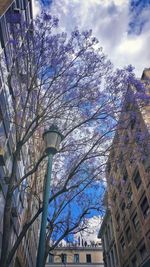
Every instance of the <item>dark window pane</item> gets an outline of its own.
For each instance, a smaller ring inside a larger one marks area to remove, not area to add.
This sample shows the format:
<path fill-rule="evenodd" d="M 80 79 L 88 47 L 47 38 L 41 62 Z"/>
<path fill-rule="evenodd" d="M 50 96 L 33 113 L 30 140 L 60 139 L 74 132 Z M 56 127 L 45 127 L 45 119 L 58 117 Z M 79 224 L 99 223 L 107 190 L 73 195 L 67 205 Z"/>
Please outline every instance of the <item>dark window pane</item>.
<path fill-rule="evenodd" d="M 79 254 L 74 254 L 74 263 L 79 263 Z"/>
<path fill-rule="evenodd" d="M 62 263 L 66 263 L 67 261 L 67 255 L 65 254 L 63 254 L 61 255 Z"/>
<path fill-rule="evenodd" d="M 130 121 L 131 130 L 133 130 L 135 126 L 136 120 L 136 118 L 134 114 L 133 113 Z"/>
<path fill-rule="evenodd" d="M 140 253 L 142 260 L 144 260 L 147 254 L 146 248 L 144 243 L 140 249 Z"/>
<path fill-rule="evenodd" d="M 48 262 L 51 263 L 55 262 L 54 261 L 54 255 L 53 254 L 49 254 L 49 258 Z"/>
<path fill-rule="evenodd" d="M 137 258 L 135 256 L 132 260 L 132 267 L 137 267 Z"/>
<path fill-rule="evenodd" d="M 140 171 L 138 171 L 135 176 L 134 178 L 134 182 L 136 186 L 137 190 L 140 186 L 141 184 L 141 178 L 139 172 Z"/>
<path fill-rule="evenodd" d="M 125 208 L 125 204 L 124 200 L 121 204 L 121 209 L 123 212 Z"/>
<path fill-rule="evenodd" d="M 129 226 L 126 231 L 126 235 L 128 243 L 130 243 L 132 237 L 131 234 L 131 230 Z"/>
<path fill-rule="evenodd" d="M 140 226 L 137 213 L 136 213 L 132 220 L 134 227 L 136 231 L 138 230 Z"/>
<path fill-rule="evenodd" d="M 122 252 L 124 252 L 125 248 L 125 241 L 123 236 L 120 242 Z"/>
<path fill-rule="evenodd" d="M 144 217 L 146 218 L 150 212 L 150 208 L 148 202 L 147 197 L 145 196 L 141 204 L 141 209 Z"/>
<path fill-rule="evenodd" d="M 86 261 L 87 263 L 91 263 L 91 254 L 86 254 Z"/>
<path fill-rule="evenodd" d="M 114 267 L 115 266 L 115 262 L 113 250 L 111 250 L 112 265 Z"/>
<path fill-rule="evenodd" d="M 129 200 L 132 200 L 132 191 L 131 186 L 130 184 L 127 190 L 127 196 Z"/>
<path fill-rule="evenodd" d="M 126 170 L 123 176 L 123 180 L 125 183 L 128 179 L 128 174 Z"/>

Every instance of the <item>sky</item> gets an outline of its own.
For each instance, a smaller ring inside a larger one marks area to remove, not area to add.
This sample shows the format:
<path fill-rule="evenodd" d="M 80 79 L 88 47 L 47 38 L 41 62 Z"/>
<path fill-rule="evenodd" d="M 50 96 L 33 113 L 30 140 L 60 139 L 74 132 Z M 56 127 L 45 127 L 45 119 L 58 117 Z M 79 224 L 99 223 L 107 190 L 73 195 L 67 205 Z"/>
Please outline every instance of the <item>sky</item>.
<path fill-rule="evenodd" d="M 132 64 L 135 68 L 135 73 L 138 78 L 141 77 L 143 69 L 150 67 L 150 51 L 149 47 L 150 39 L 150 0 L 33 0 L 33 11 L 35 16 L 40 12 L 41 8 L 40 3 L 48 9 L 50 13 L 55 15 L 59 18 L 61 29 L 69 33 L 77 27 L 81 30 L 88 29 L 92 29 L 94 35 L 99 41 L 100 45 L 111 60 L 115 67 L 121 68 L 130 64 Z"/>
<path fill-rule="evenodd" d="M 87 245 L 89 245 L 94 241 L 95 243 L 99 243 L 98 234 L 100 226 L 102 220 L 100 216 L 94 216 L 88 219 L 88 233 L 87 231 L 83 231 L 76 234 L 74 238 L 76 242 L 77 240 L 78 244 L 80 244 L 81 247 L 82 245 L 82 244 L 85 244 L 86 241 Z M 80 240 L 79 238 L 80 236 Z M 83 239 L 83 243 L 82 242 Z"/>

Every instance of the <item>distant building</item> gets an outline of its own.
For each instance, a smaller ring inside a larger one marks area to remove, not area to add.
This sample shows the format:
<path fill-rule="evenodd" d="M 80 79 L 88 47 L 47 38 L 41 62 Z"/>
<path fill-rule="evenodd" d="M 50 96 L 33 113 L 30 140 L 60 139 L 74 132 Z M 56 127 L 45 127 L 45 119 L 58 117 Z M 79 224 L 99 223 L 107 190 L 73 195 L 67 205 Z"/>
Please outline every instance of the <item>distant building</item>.
<path fill-rule="evenodd" d="M 108 203 L 109 203 L 103 223 L 102 223 L 99 235 L 103 239 L 104 259 L 105 267 L 150 267 L 150 103 L 145 106 L 140 105 L 136 102 L 131 103 L 125 102 L 122 114 L 120 119 L 122 124 L 117 130 L 109 157 L 106 171 L 108 187 Z M 147 93 L 150 94 L 150 69 L 146 69 L 143 73 L 142 80 L 147 85 Z"/>
<path fill-rule="evenodd" d="M 58 247 L 53 250 L 49 255 L 47 259 L 46 267 L 60 267 L 64 266 L 69 267 L 81 266 L 84 267 L 88 266 L 93 267 L 104 267 L 103 260 L 102 250 L 102 246 L 101 245 L 81 246 L 69 245 L 71 246 Z"/>

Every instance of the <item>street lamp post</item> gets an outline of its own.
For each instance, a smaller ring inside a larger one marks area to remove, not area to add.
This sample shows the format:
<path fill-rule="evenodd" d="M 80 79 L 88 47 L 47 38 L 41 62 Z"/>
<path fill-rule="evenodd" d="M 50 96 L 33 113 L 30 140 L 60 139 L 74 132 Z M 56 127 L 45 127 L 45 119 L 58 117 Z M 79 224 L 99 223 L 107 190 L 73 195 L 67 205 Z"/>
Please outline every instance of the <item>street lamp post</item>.
<path fill-rule="evenodd" d="M 52 125 L 50 128 L 43 133 L 43 137 L 46 147 L 46 149 L 45 150 L 48 156 L 47 175 L 45 176 L 43 198 L 43 208 L 41 224 L 40 235 L 38 248 L 37 257 L 36 267 L 44 267 L 45 248 L 46 240 L 46 229 L 48 213 L 49 196 L 50 192 L 51 170 L 52 172 L 52 161 L 54 154 L 56 154 L 59 148 L 60 143 L 62 139 L 62 136 L 58 129 L 55 125 Z"/>

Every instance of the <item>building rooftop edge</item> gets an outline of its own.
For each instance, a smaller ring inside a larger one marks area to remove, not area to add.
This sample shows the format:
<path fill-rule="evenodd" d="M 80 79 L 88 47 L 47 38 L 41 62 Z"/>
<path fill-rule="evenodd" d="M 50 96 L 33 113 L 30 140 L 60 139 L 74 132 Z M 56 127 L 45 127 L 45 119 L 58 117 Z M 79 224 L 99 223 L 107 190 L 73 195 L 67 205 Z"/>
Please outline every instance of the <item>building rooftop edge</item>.
<path fill-rule="evenodd" d="M 85 246 L 81 247 L 77 246 L 67 246 L 57 247 L 53 250 L 97 250 L 98 251 L 102 249 L 102 245 L 98 246 Z"/>

